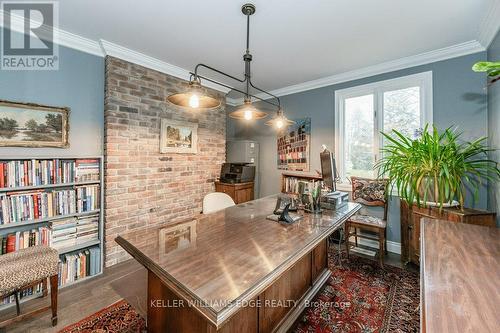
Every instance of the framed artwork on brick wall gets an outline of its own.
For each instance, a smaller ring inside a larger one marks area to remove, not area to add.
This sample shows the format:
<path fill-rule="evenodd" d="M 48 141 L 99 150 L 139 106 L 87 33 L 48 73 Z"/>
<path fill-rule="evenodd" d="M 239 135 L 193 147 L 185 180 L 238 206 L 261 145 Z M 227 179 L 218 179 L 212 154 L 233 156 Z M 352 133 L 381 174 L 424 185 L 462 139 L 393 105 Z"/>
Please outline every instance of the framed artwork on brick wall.
<path fill-rule="evenodd" d="M 41 105 L 30 103 L 23 103 L 0 100 L 0 146 L 7 147 L 23 147 L 38 148 L 42 147 L 65 148 L 69 146 L 68 138 L 69 134 L 69 127 L 68 123 L 70 109 L 65 107 L 57 107 Z"/>
<path fill-rule="evenodd" d="M 302 119 L 296 119 L 294 124 L 278 134 L 277 141 L 277 161 L 278 169 L 282 170 L 305 171 L 309 171 L 310 148 L 311 132 L 311 118 L 304 118 Z"/>
<path fill-rule="evenodd" d="M 170 120 L 170 119 L 161 119 L 160 144 L 160 153 L 187 153 L 196 154 L 197 150 L 198 134 L 197 136 L 198 124 L 194 123 Z"/>

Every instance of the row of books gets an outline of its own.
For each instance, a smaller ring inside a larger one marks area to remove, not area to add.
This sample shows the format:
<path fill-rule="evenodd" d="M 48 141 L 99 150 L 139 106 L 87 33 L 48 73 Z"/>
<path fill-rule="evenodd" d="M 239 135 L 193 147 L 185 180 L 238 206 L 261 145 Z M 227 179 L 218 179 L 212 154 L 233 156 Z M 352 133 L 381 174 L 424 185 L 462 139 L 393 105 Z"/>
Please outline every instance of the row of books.
<path fill-rule="evenodd" d="M 4 235 L 0 235 L 0 242 L 1 246 L 0 251 L 0 255 L 12 252 L 18 251 L 18 250 L 38 245 L 50 245 L 51 241 L 51 230 L 47 227 L 39 227 L 39 228 L 30 230 L 22 231 L 18 231 L 15 233 Z"/>
<path fill-rule="evenodd" d="M 9 192 L 0 194 L 0 224 L 6 224 L 46 218 L 77 213 L 86 212 L 99 209 L 100 196 L 99 191 L 99 185 L 91 185 L 89 186 L 79 186 L 74 189 L 54 190 L 40 190 L 28 192 Z"/>
<path fill-rule="evenodd" d="M 47 245 L 59 250 L 69 247 L 89 242 L 94 240 L 98 240 L 99 230 L 99 215 L 86 217 L 63 219 L 64 220 L 53 221 L 50 227 L 45 226 L 23 231 L 18 231 L 14 233 L 4 235 L 0 235 L 0 255 L 7 253 L 14 252 L 29 247 L 39 245 Z"/>
<path fill-rule="evenodd" d="M 93 247 L 73 254 L 68 254 L 61 256 L 59 264 L 58 275 L 58 283 L 60 287 L 86 277 L 95 275 L 100 272 L 100 249 L 97 247 Z M 20 292 L 20 299 L 37 294 L 42 293 L 42 284 L 37 284 L 39 285 L 25 289 Z M 15 302 L 14 296 L 12 296 L 3 298 L 0 302 L 0 304 L 10 304 Z"/>
<path fill-rule="evenodd" d="M 20 291 L 19 295 L 21 300 L 26 297 L 32 296 L 32 295 L 41 293 L 42 291 L 42 285 L 41 283 L 36 286 L 27 288 Z M 16 296 L 12 295 L 8 297 L 4 297 L 4 298 L 0 300 L 0 305 L 5 305 L 10 304 L 15 302 L 15 297 Z"/>
<path fill-rule="evenodd" d="M 299 178 L 291 177 L 288 177 L 284 178 L 284 185 L 283 192 L 288 193 L 304 193 L 312 190 L 313 188 L 313 181 L 310 181 Z"/>
<path fill-rule="evenodd" d="M 52 231 L 51 246 L 57 249 L 66 248 L 98 239 L 99 215 L 93 216 L 76 218 L 72 218 L 54 221 L 52 223 Z"/>
<path fill-rule="evenodd" d="M 99 181 L 99 159 L 93 159 L 59 160 L 61 159 L 43 160 L 32 159 L 34 160 L 22 160 L 6 161 L 0 162 L 0 188 L 32 186 L 69 183 L 73 182 L 94 181 Z"/>
<path fill-rule="evenodd" d="M 71 283 L 83 278 L 97 274 L 100 272 L 100 247 L 93 247 L 76 253 L 63 255 L 59 264 L 59 286 L 63 286 L 69 283 Z"/>

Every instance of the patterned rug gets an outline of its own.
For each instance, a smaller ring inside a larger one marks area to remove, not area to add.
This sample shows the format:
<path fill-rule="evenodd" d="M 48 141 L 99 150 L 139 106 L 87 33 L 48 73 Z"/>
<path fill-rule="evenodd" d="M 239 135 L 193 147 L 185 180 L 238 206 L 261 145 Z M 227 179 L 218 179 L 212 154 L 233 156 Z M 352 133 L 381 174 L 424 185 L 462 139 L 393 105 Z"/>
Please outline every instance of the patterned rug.
<path fill-rule="evenodd" d="M 115 303 L 86 318 L 59 331 L 59 333 L 131 333 L 141 333 L 146 331 L 146 322 L 132 307 L 128 302 L 123 299 Z"/>
<path fill-rule="evenodd" d="M 336 267 L 332 271 L 333 275 L 304 312 L 292 331 L 296 333 L 337 333 L 358 332 L 362 333 L 391 332 L 403 333 L 419 332 L 419 277 L 418 273 L 386 265 L 384 269 L 380 269 L 376 261 L 365 259 L 352 254 L 349 261 L 342 254 L 342 267 L 338 267 L 338 256 L 331 254 L 329 258 L 329 267 Z M 63 329 L 58 333 L 119 333 L 139 333 L 145 331 L 145 321 L 124 299 L 97 313 Z"/>
<path fill-rule="evenodd" d="M 335 267 L 329 280 L 296 324 L 294 333 L 337 333 L 358 332 L 362 333 L 387 332 L 419 332 L 419 273 L 387 265 L 382 270 L 376 261 L 362 258 L 351 254 L 349 261 L 345 257 L 345 253 L 342 253 L 342 267 L 338 267 L 338 255 L 329 255 L 329 267 Z"/>

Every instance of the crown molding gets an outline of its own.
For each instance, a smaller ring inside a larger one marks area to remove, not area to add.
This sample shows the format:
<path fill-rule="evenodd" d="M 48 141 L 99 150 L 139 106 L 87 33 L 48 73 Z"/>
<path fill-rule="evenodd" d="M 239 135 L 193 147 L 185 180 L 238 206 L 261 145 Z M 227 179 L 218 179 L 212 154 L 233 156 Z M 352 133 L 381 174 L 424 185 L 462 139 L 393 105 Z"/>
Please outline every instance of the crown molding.
<path fill-rule="evenodd" d="M 283 96 L 346 82 L 404 69 L 462 56 L 479 52 L 485 51 L 485 48 L 476 39 L 471 41 L 424 53 L 374 65 L 322 78 L 301 83 L 270 91 L 274 95 L 279 96 Z M 243 99 L 232 99 L 232 102 L 238 105 L 243 103 Z M 263 93 L 255 95 L 260 98 L 269 99 L 268 95 Z"/>
<path fill-rule="evenodd" d="M 111 42 L 101 39 L 100 44 L 104 54 L 125 60 L 169 75 L 183 79 L 188 81 L 190 78 L 190 72 L 187 70 L 160 60 L 158 59 L 133 50 Z M 226 94 L 231 90 L 214 83 L 208 81 L 203 83 L 203 86 L 222 92 Z"/>
<path fill-rule="evenodd" d="M 500 29 L 500 1 L 494 1 L 491 7 L 488 11 L 480 25 L 478 37 L 478 41 L 487 49 L 491 43 Z"/>
<path fill-rule="evenodd" d="M 72 33 L 58 28 L 53 28 L 42 24 L 42 28 L 48 30 L 53 29 L 54 35 L 54 40 L 56 44 L 94 55 L 101 57 L 104 56 L 98 42 Z M 10 29 L 19 33 L 24 33 L 24 26 L 25 18 L 21 16 L 13 14 L 10 14 L 11 24 Z M 3 19 L 4 11 L 0 9 L 0 26 L 4 29 L 4 24 Z M 41 22 L 29 19 L 31 25 L 39 25 Z"/>

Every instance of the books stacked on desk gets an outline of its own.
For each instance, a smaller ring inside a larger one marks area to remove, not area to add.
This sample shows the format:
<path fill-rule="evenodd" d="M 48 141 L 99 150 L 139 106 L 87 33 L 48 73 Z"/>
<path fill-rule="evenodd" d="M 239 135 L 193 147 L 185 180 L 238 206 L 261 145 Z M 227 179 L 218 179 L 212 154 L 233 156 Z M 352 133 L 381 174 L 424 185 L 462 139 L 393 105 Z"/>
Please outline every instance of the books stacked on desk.
<path fill-rule="evenodd" d="M 308 190 L 312 189 L 312 181 L 309 181 L 298 178 L 291 177 L 288 177 L 284 178 L 284 192 L 287 193 L 303 193 L 307 191 Z"/>
<path fill-rule="evenodd" d="M 76 161 L 75 182 L 94 181 L 98 181 L 100 178 L 100 168 L 98 159 L 78 159 Z"/>
<path fill-rule="evenodd" d="M 14 233 L 4 235 L 0 235 L 0 255 L 16 251 L 33 246 L 40 245 L 50 245 L 51 241 L 51 230 L 47 227 L 39 227 L 39 228 L 30 230 L 22 231 L 18 231 Z"/>
<path fill-rule="evenodd" d="M 100 249 L 97 247 L 93 247 L 88 249 L 71 254 L 68 254 L 61 256 L 61 260 L 59 264 L 59 286 L 63 286 L 89 276 L 99 273 L 100 269 Z"/>
<path fill-rule="evenodd" d="M 76 213 L 76 194 L 74 189 L 66 189 L 64 190 L 57 190 L 49 191 L 39 190 L 28 192 L 9 192 L 0 195 L 0 224 L 14 223 L 51 217 Z"/>

